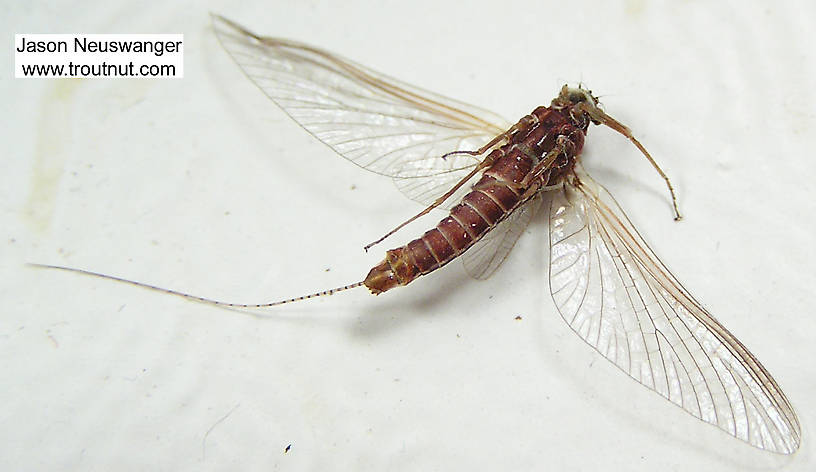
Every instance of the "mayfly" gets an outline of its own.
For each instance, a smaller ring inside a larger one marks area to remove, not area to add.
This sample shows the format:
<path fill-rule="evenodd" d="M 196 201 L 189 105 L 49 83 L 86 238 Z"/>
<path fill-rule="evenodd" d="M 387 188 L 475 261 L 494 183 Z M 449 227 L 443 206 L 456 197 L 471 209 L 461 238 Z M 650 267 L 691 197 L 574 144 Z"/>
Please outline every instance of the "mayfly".
<path fill-rule="evenodd" d="M 284 39 L 259 36 L 223 17 L 213 16 L 214 29 L 223 46 L 253 82 L 300 126 L 345 158 L 367 170 L 392 178 L 401 192 L 426 208 L 366 247 L 370 248 L 412 221 L 440 206 L 450 213 L 425 235 L 387 253 L 362 281 L 334 289 L 272 303 L 252 304 L 227 303 L 81 269 L 47 266 L 112 279 L 220 306 L 260 309 L 365 286 L 375 295 L 406 284 L 460 257 L 472 277 L 485 280 L 500 266 L 547 196 L 550 221 L 549 288 L 559 313 L 580 337 L 629 376 L 695 416 L 756 447 L 779 453 L 793 453 L 799 447 L 801 432 L 796 414 L 780 387 L 754 355 L 695 300 L 653 253 L 609 193 L 584 172 L 578 162 L 590 123 L 610 127 L 633 143 L 663 178 L 671 196 L 675 218 L 679 218 L 674 191 L 666 175 L 628 128 L 605 113 L 589 89 L 564 86 L 549 106 L 538 107 L 513 125 L 484 110 L 417 88 L 315 47 Z"/>

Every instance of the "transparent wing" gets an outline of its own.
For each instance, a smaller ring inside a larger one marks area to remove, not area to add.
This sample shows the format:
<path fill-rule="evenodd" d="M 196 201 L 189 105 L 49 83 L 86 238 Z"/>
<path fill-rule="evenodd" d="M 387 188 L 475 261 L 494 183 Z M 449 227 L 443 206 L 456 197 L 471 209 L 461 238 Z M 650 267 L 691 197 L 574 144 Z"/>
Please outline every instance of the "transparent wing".
<path fill-rule="evenodd" d="M 801 434 L 799 423 L 791 405 L 769 373 L 739 341 L 694 300 L 649 248 L 609 193 L 579 170 L 579 181 L 554 197 L 551 206 L 551 236 L 550 289 L 558 310 L 573 330 L 587 342 L 634 379 L 701 419 L 756 447 L 780 453 L 792 453 L 798 448 Z"/>
<path fill-rule="evenodd" d="M 429 205 L 465 177 L 481 159 L 474 156 L 459 154 L 447 156 L 444 160 L 435 156 L 401 162 L 396 168 L 393 176 L 393 180 L 398 189 L 409 198 L 420 203 L 425 206 Z M 461 187 L 439 207 L 449 209 L 459 203 L 464 195 L 471 191 L 471 187 L 482 176 L 477 174 L 466 184 Z"/>
<path fill-rule="evenodd" d="M 252 81 L 303 128 L 344 157 L 370 171 L 410 182 L 399 187 L 409 198 L 426 203 L 428 193 L 448 186 L 462 178 L 478 162 L 473 158 L 463 159 L 458 156 L 441 159 L 442 154 L 458 150 L 476 150 L 510 127 L 505 120 L 485 110 L 414 87 L 323 50 L 289 40 L 259 36 L 220 16 L 213 15 L 213 24 L 220 42 Z"/>
<path fill-rule="evenodd" d="M 537 195 L 508 216 L 464 253 L 461 257 L 466 270 L 475 279 L 483 280 L 490 277 L 504 261 L 539 209 L 542 201 L 540 195 Z"/>

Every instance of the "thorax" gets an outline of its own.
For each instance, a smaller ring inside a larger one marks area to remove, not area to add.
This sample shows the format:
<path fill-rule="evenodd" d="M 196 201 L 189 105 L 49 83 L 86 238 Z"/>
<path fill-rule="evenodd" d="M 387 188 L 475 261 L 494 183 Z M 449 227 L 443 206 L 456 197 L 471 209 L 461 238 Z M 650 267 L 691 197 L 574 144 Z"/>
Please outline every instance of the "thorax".
<path fill-rule="evenodd" d="M 510 183 L 517 184 L 524 180 L 527 175 L 548 153 L 554 149 L 559 139 L 567 139 L 569 143 L 564 152 L 559 154 L 547 173 L 543 176 L 545 184 L 550 185 L 558 181 L 571 170 L 582 149 L 589 121 L 582 116 L 572 116 L 569 108 L 537 107 L 530 115 L 519 120 L 519 129 L 511 135 L 506 143 L 493 152 L 498 154 L 496 160 L 484 175 Z"/>

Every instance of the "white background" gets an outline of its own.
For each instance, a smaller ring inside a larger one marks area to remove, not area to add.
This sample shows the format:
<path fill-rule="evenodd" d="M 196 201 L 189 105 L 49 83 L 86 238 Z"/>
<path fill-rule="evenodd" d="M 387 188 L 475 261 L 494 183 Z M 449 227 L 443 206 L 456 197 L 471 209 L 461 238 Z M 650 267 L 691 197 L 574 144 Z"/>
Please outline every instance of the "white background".
<path fill-rule="evenodd" d="M 0 23 L 10 49 L 14 33 L 184 33 L 185 77 L 181 80 L 13 80 L 12 50 L 0 65 L 0 96 L 3 102 L 0 267 L 0 469 L 192 470 L 814 470 L 816 318 L 814 314 L 816 126 L 812 32 L 816 11 L 813 2 L 629 2 L 486 2 L 465 6 L 455 2 L 214 2 L 79 2 L 74 5 L 6 4 Z M 631 145 L 608 129 L 590 129 L 584 159 L 586 168 L 613 192 L 647 240 L 678 277 L 772 372 L 797 409 L 803 428 L 802 448 L 788 458 L 757 450 L 695 419 L 626 377 L 573 334 L 554 309 L 546 282 L 547 221 L 537 219 L 499 272 L 487 282 L 472 281 L 457 263 L 376 299 L 362 289 L 253 316 L 205 306 L 114 282 L 24 267 L 27 260 L 83 267 L 231 301 L 268 301 L 360 281 L 385 251 L 435 224 L 439 213 L 366 254 L 360 248 L 418 210 L 386 180 L 348 163 L 298 128 L 246 79 L 214 38 L 207 11 L 219 12 L 259 32 L 314 43 L 411 83 L 494 110 L 514 120 L 552 99 L 562 84 L 582 81 L 601 97 L 607 111 L 633 129 L 675 182 L 685 220 L 674 224 L 662 181 Z"/>

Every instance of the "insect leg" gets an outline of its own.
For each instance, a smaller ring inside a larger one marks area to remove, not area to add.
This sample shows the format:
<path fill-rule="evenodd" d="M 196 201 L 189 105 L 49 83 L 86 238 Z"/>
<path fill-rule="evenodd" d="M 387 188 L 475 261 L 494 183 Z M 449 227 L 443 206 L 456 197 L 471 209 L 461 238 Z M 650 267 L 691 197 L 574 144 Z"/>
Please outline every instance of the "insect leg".
<path fill-rule="evenodd" d="M 365 251 L 387 238 L 418 218 L 425 215 L 442 204 L 457 190 L 481 170 L 492 164 L 494 160 L 489 155 L 481 162 L 467 175 L 462 179 L 447 192 L 436 200 L 422 211 L 416 215 L 402 223 L 375 241 L 364 246 Z M 454 151 L 445 154 L 440 157 L 444 159 L 448 156 L 458 154 L 465 154 L 473 156 L 482 155 L 495 146 L 504 140 L 508 140 L 517 133 L 527 130 L 539 121 L 534 115 L 527 115 L 505 131 L 495 137 L 490 141 L 478 149 L 473 151 Z"/>
<path fill-rule="evenodd" d="M 437 199 L 427 207 L 416 215 L 405 221 L 375 241 L 366 245 L 364 248 L 365 251 L 377 244 L 398 231 L 402 228 L 420 217 L 425 215 L 442 204 L 461 187 L 469 180 L 480 171 L 493 163 L 493 159 L 488 156 L 476 166 L 463 178 L 448 191 Z"/>
<path fill-rule="evenodd" d="M 518 184 L 520 188 L 528 188 L 534 180 L 539 178 L 543 173 L 550 169 L 553 163 L 560 154 L 568 152 L 569 146 L 573 145 L 569 138 L 565 136 L 559 136 L 554 147 L 536 164 L 522 181 Z M 518 146 L 523 152 L 527 152 L 522 146 Z"/>
<path fill-rule="evenodd" d="M 459 154 L 465 154 L 473 156 L 477 156 L 483 154 L 503 140 L 508 139 L 515 134 L 528 129 L 533 125 L 539 121 L 534 115 L 527 115 L 520 120 L 504 132 L 498 135 L 480 148 L 474 151 L 469 151 L 461 150 L 449 152 L 441 156 L 442 160 L 449 156 Z"/>
<path fill-rule="evenodd" d="M 579 105 L 584 105 L 583 110 L 587 112 L 591 118 L 609 127 L 628 138 L 642 153 L 657 171 L 666 183 L 671 196 L 673 208 L 675 215 L 675 221 L 679 221 L 682 218 L 679 212 L 675 192 L 673 187 L 668 177 L 644 147 L 633 135 L 630 129 L 607 114 L 595 106 L 585 102 Z"/>
<path fill-rule="evenodd" d="M 507 133 L 502 133 L 486 144 L 480 148 L 474 151 L 462 150 L 453 151 L 443 154 L 441 157 L 443 160 L 452 155 L 464 154 L 472 156 L 477 156 L 482 154 L 505 138 Z"/>

